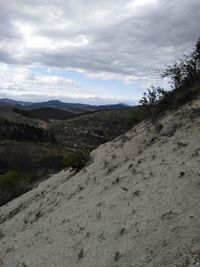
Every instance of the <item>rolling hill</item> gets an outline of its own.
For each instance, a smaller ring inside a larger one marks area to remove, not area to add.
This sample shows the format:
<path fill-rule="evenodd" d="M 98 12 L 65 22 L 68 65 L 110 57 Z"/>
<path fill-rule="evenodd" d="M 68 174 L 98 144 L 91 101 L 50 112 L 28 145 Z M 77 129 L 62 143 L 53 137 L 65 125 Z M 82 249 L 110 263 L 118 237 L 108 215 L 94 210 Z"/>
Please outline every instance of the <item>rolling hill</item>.
<path fill-rule="evenodd" d="M 33 110 L 31 109 L 48 108 L 46 107 L 60 109 L 71 111 L 75 111 L 78 113 L 83 112 L 100 110 L 109 109 L 120 109 L 127 108 L 128 106 L 124 104 L 103 105 L 93 105 L 77 103 L 67 103 L 57 100 L 52 100 L 44 102 L 40 102 L 36 103 L 19 101 L 14 100 L 10 99 L 0 99 L 0 106 L 6 106 L 4 105 L 12 106 L 16 106 L 20 108 L 20 105 L 24 109 Z"/>
<path fill-rule="evenodd" d="M 71 112 L 60 109 L 49 107 L 44 107 L 42 108 L 38 108 L 27 110 L 20 109 L 18 108 L 14 108 L 13 111 L 18 114 L 20 114 L 23 116 L 31 118 L 40 119 L 46 121 L 51 120 L 49 119 L 60 120 L 64 120 L 75 117 L 76 115 L 76 114 Z"/>

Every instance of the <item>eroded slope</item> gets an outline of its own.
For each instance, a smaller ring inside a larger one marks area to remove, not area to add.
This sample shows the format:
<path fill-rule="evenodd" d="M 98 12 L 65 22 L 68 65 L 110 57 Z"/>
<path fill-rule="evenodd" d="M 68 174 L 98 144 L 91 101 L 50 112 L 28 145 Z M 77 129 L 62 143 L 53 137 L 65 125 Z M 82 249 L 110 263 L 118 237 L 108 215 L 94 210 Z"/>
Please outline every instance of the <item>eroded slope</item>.
<path fill-rule="evenodd" d="M 89 166 L 74 176 L 67 171 L 63 171 L 44 182 L 37 188 L 1 208 L 0 217 L 0 253 L 1 265 L 6 267 L 27 266 L 68 266 L 105 267 L 109 266 L 140 267 L 162 267 L 167 266 L 172 267 L 199 266 L 200 262 L 200 174 L 199 166 L 200 160 L 200 103 L 198 99 L 174 112 L 169 113 L 155 123 L 143 122 L 124 135 L 111 142 L 101 146 L 93 152 L 93 159 Z"/>

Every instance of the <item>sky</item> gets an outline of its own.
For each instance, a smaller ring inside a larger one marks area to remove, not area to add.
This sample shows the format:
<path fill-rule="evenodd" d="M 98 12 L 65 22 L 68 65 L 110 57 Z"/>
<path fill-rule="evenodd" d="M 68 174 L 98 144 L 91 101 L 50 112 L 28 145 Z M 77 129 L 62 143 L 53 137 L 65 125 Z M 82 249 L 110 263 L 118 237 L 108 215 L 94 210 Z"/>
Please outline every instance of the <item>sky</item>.
<path fill-rule="evenodd" d="M 141 98 L 147 87 L 152 85 L 169 87 L 167 81 L 162 81 L 155 69 L 163 69 L 168 64 L 174 63 L 185 53 L 191 51 L 200 35 L 200 0 L 194 0 L 53 0 L 0 0 L 0 98 L 9 98 L 35 102 L 56 99 L 67 102 L 79 102 L 93 104 L 123 103 L 134 104 Z"/>

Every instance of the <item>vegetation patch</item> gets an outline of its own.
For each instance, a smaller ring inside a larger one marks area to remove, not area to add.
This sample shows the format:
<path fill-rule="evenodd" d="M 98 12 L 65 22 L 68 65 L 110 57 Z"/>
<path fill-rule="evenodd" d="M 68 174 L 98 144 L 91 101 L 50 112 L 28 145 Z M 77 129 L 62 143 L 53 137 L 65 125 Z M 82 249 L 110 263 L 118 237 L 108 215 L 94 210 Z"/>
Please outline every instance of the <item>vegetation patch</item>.
<path fill-rule="evenodd" d="M 167 66 L 165 69 L 160 71 L 160 75 L 162 79 L 166 78 L 170 79 L 171 90 L 167 92 L 164 88 L 151 86 L 152 87 L 148 88 L 139 102 L 141 104 L 132 114 L 129 120 L 132 125 L 136 124 L 147 118 L 155 119 L 161 115 L 166 111 L 177 108 L 191 100 L 195 98 L 199 93 L 200 89 L 199 85 L 200 81 L 200 38 L 196 44 L 194 49 L 192 53 L 183 56 L 179 61 L 172 65 Z"/>
<path fill-rule="evenodd" d="M 135 125 L 142 121 L 144 119 L 148 117 L 149 113 L 149 111 L 147 107 L 143 105 L 142 105 L 140 106 L 139 106 L 132 111 L 129 116 L 128 120 L 128 124 L 133 127 Z"/>
<path fill-rule="evenodd" d="M 44 142 L 55 143 L 55 137 L 52 133 L 45 130 L 41 128 L 22 123 L 17 123 L 9 122 L 6 120 L 0 123 L 0 137 L 5 140 L 7 139 L 12 140 L 21 141 L 40 142 Z"/>
<path fill-rule="evenodd" d="M 78 151 L 74 153 L 68 153 L 64 158 L 63 162 L 66 169 L 71 169 L 73 171 L 75 170 L 76 172 L 80 171 L 83 167 L 85 167 L 87 163 L 88 163 L 91 158 L 90 153 L 87 151 Z"/>
<path fill-rule="evenodd" d="M 23 174 L 20 173 L 15 171 L 10 171 L 2 175 L 0 175 L 0 203 L 1 205 L 14 198 L 20 195 L 28 190 L 28 185 L 26 180 Z"/>

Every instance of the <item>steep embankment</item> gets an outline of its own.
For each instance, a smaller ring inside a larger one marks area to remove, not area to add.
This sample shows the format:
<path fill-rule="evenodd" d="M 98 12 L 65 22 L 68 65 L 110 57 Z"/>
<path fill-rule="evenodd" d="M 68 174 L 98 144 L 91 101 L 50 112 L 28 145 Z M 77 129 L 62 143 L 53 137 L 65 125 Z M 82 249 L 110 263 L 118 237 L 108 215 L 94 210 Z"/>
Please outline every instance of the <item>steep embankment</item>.
<path fill-rule="evenodd" d="M 112 266 L 135 267 L 173 267 L 200 266 L 200 134 L 200 101 L 196 100 L 175 112 L 168 113 L 155 124 L 148 122 L 143 122 L 124 135 L 107 144 L 101 146 L 93 152 L 93 160 L 89 166 L 74 176 L 70 175 L 68 171 L 63 171 L 39 185 L 39 187 L 1 208 L 0 217 L 1 238 L 0 243 L 0 260 L 1 266 L 13 267 L 18 266 L 48 266 L 71 267 L 75 266 L 96 267 Z"/>

